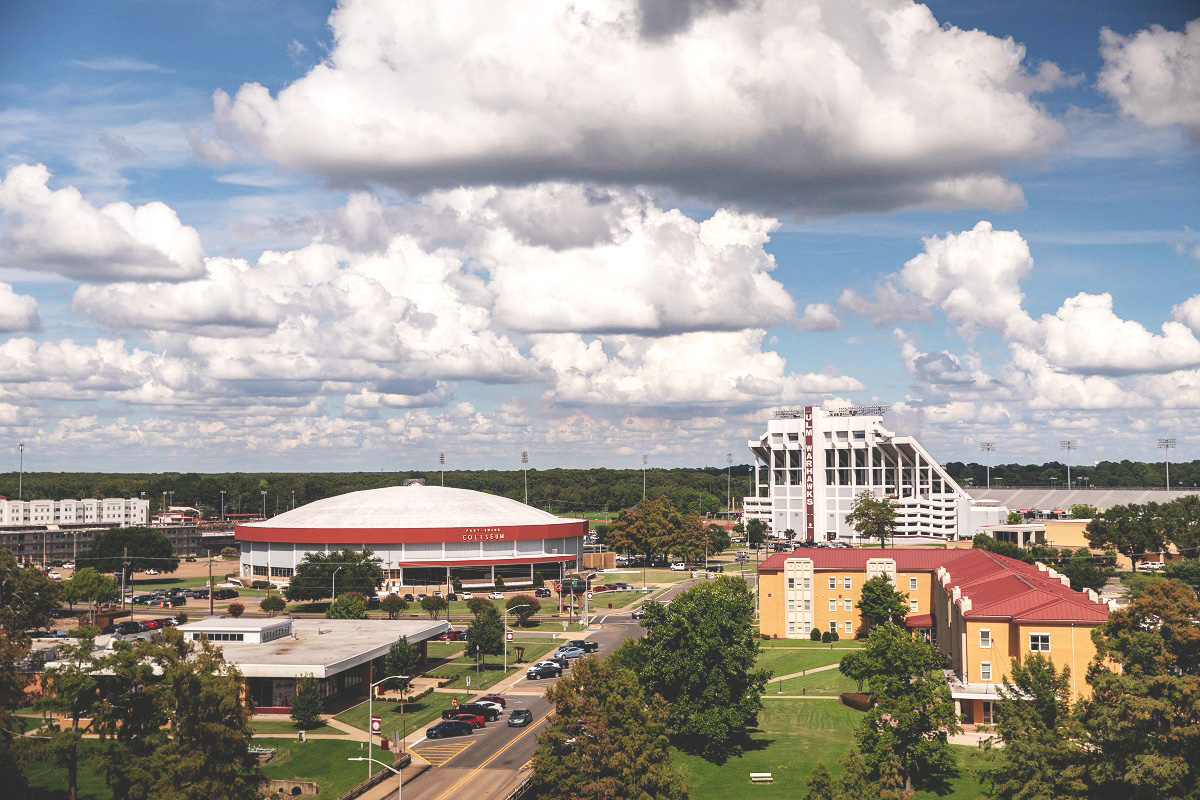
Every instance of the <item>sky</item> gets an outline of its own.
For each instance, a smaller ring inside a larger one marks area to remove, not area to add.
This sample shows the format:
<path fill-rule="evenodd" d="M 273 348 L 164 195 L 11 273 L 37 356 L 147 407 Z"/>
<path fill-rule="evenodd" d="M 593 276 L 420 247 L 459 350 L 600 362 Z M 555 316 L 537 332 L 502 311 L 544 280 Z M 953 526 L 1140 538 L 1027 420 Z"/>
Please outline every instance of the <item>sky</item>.
<path fill-rule="evenodd" d="M 1077 441 L 1069 460 L 1159 459 L 1158 438 L 1175 438 L 1172 460 L 1200 459 L 1200 3 L 1175 0 L 1026 2 L 863 0 L 405 0 L 48 3 L 0 4 L 0 453 L 0 470 L 16 469 L 21 441 L 27 470 L 188 471 L 435 470 L 442 452 L 448 469 L 536 467 L 721 466 L 749 461 L 746 445 L 778 408 L 886 404 L 891 429 L 916 436 L 938 460 L 983 460 L 980 443 L 995 442 L 995 462 L 1062 460 L 1061 440 Z"/>

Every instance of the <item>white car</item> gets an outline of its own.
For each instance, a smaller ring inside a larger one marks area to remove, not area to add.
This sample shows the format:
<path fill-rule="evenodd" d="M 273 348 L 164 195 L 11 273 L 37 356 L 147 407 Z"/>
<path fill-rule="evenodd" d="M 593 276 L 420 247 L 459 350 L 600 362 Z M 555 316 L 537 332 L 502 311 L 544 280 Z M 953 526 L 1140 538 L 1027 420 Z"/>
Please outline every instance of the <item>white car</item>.
<path fill-rule="evenodd" d="M 489 594 L 489 599 L 496 600 L 503 600 L 505 596 L 502 592 L 494 591 Z"/>
<path fill-rule="evenodd" d="M 75 566 L 74 562 L 67 562 L 63 564 L 63 568 L 68 569 L 74 570 Z"/>
<path fill-rule="evenodd" d="M 48 572 L 48 577 L 53 580 L 61 580 L 62 578 L 61 573 L 56 570 L 52 570 Z"/>
<path fill-rule="evenodd" d="M 473 599 L 473 593 L 469 592 L 464 592 L 459 595 L 460 599 L 464 600 L 469 600 Z"/>
<path fill-rule="evenodd" d="M 147 569 L 145 573 L 147 575 L 158 575 L 159 571 L 155 569 L 151 568 L 152 569 Z"/>
<path fill-rule="evenodd" d="M 686 564 L 681 562 L 677 562 L 670 565 L 670 570 L 675 571 L 687 571 L 688 568 Z"/>
<path fill-rule="evenodd" d="M 503 707 L 497 703 L 491 701 L 481 700 L 474 700 L 474 704 L 494 709 L 501 715 L 504 711 Z"/>

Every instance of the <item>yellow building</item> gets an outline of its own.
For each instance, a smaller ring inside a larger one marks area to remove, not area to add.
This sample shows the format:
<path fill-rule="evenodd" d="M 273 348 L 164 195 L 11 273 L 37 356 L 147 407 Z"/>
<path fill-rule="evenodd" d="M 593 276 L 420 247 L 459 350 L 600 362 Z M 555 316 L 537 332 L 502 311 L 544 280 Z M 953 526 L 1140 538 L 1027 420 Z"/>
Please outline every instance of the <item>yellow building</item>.
<path fill-rule="evenodd" d="M 863 620 L 857 608 L 863 582 L 879 575 L 886 576 L 909 602 L 908 628 L 924 633 L 948 655 L 947 677 L 954 699 L 968 722 L 991 724 L 997 685 L 1004 683 L 1013 657 L 1019 661 L 1034 652 L 1048 656 L 1057 666 L 1071 668 L 1072 700 L 1088 693 L 1084 673 L 1095 652 L 1090 635 L 1092 629 L 1107 619 L 1109 609 L 1094 592 L 1071 591 L 1066 578 L 1040 564 L 1035 566 L 982 550 L 806 548 L 770 557 L 760 566 L 760 631 L 774 638 L 808 639 L 812 630 L 835 631 L 843 638 L 863 633 Z"/>

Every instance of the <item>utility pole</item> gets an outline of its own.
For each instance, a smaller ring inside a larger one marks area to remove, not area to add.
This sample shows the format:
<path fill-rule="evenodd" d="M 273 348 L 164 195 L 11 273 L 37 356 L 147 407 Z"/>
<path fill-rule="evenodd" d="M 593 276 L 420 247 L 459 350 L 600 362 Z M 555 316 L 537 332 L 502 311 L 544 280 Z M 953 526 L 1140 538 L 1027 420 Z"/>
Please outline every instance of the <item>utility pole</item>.
<path fill-rule="evenodd" d="M 220 490 L 221 504 L 221 522 L 224 523 L 225 521 L 225 503 L 226 489 Z"/>
<path fill-rule="evenodd" d="M 209 615 L 214 617 L 214 590 L 212 572 L 212 553 L 211 549 L 208 549 L 208 588 L 209 610 Z"/>
<path fill-rule="evenodd" d="M 18 499 L 19 501 L 23 500 L 23 455 L 25 448 L 25 444 L 22 440 L 19 444 L 20 469 L 19 480 L 19 492 Z"/>
<path fill-rule="evenodd" d="M 126 597 L 125 592 L 126 574 L 128 562 L 127 559 L 127 547 L 123 549 L 123 556 L 121 568 L 121 600 L 122 610 L 124 610 L 126 602 L 125 597 Z"/>
<path fill-rule="evenodd" d="M 648 462 L 648 454 L 643 454 L 641 459 L 642 463 L 643 477 L 643 502 L 646 498 L 646 470 Z"/>
<path fill-rule="evenodd" d="M 266 520 L 266 500 L 267 490 L 260 490 L 262 498 L 262 518 Z"/>
<path fill-rule="evenodd" d="M 733 458 L 731 453 L 727 453 L 726 462 L 727 460 L 727 512 L 732 512 L 731 487 L 731 466 Z"/>
<path fill-rule="evenodd" d="M 521 460 L 523 466 L 525 503 L 527 506 L 529 502 L 528 495 L 527 466 L 529 462 L 529 454 L 527 449 L 522 449 Z"/>

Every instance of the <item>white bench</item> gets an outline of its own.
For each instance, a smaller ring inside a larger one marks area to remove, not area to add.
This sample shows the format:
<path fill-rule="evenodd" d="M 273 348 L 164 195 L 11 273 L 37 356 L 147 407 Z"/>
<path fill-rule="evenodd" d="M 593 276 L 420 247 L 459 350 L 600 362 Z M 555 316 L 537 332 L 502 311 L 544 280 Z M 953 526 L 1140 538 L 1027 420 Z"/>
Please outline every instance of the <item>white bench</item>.
<path fill-rule="evenodd" d="M 773 783 L 773 777 L 772 773 L 752 773 L 750 775 L 750 779 L 752 783 Z"/>

